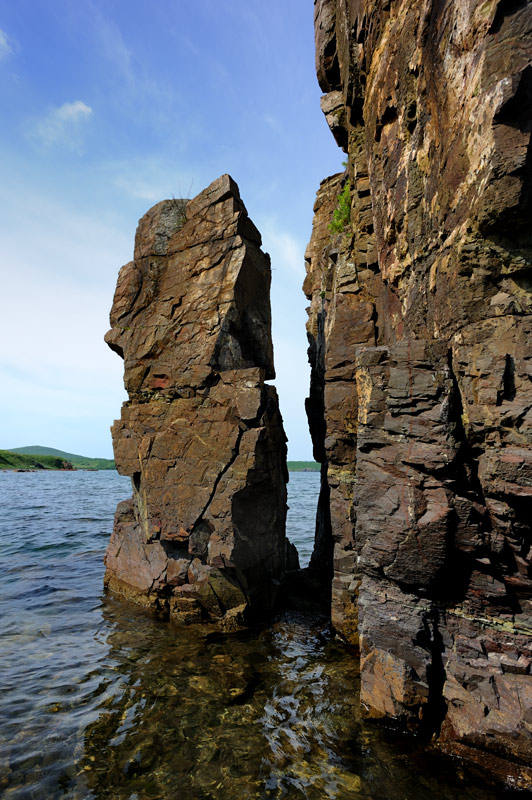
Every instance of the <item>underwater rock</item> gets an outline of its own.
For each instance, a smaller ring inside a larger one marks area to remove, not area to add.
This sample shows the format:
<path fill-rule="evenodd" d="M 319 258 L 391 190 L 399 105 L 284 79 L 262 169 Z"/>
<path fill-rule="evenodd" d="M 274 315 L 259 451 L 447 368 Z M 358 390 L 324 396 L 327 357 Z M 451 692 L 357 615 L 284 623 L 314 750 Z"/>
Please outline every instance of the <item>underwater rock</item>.
<path fill-rule="evenodd" d="M 112 429 L 117 470 L 132 479 L 133 497 L 118 506 L 106 558 L 105 585 L 112 591 L 153 606 L 187 623 L 208 618 L 231 630 L 251 616 L 269 612 L 287 564 L 293 568 L 293 550 L 285 537 L 286 499 L 286 441 L 275 389 L 264 381 L 274 377 L 269 294 L 271 275 L 269 257 L 260 250 L 261 236 L 247 215 L 235 182 L 225 174 L 191 201 L 169 200 L 157 204 L 140 220 L 136 236 L 134 260 L 120 270 L 106 343 L 124 359 L 124 378 L 129 397 Z"/>
<path fill-rule="evenodd" d="M 362 704 L 370 716 L 399 718 L 438 737 L 443 749 L 479 763 L 516 788 L 532 788 L 532 575 L 532 290 L 531 254 L 532 4 L 449 0 L 437 3 L 318 0 L 315 4 L 317 74 L 323 93 L 322 108 L 337 143 L 347 153 L 347 170 L 324 181 L 318 192 L 304 290 L 310 301 L 308 332 L 312 377 L 307 407 L 315 455 L 323 466 L 314 569 L 332 583 L 332 621 L 339 635 L 360 646 Z"/>

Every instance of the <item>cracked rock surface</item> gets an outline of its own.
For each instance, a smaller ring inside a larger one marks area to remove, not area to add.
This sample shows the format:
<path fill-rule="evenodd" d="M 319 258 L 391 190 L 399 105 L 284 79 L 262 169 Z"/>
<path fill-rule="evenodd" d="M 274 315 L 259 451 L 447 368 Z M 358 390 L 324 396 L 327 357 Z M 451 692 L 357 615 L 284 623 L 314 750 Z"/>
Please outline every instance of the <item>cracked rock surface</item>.
<path fill-rule="evenodd" d="M 191 201 L 169 200 L 157 204 L 140 220 L 136 235 L 134 259 L 120 271 L 111 314 L 111 329 L 104 339 L 124 360 L 124 378 L 129 397 L 112 429 L 117 471 L 132 478 L 133 497 L 117 507 L 113 533 L 107 550 L 105 584 L 110 590 L 174 616 L 183 622 L 214 621 L 227 631 L 271 610 L 278 582 L 286 570 L 297 566 L 297 554 L 285 538 L 286 498 L 286 442 L 276 392 L 265 380 L 274 377 L 269 291 L 271 278 L 269 257 L 260 250 L 261 236 L 247 215 L 235 182 L 225 174 Z"/>
<path fill-rule="evenodd" d="M 307 410 L 317 460 L 323 464 L 314 566 L 332 585 L 331 619 L 340 636 L 360 647 L 362 705 L 370 716 L 399 718 L 433 736 L 449 752 L 470 759 L 516 788 L 532 788 L 532 282 L 531 257 L 532 3 L 509 0 L 397 0 L 315 0 L 317 74 L 324 95 L 322 108 L 335 139 L 347 155 L 346 172 L 324 180 L 318 192 L 304 290 L 310 301 L 308 328 L 312 374 Z M 350 214 L 339 233 L 329 228 L 341 193 L 350 197 Z"/>

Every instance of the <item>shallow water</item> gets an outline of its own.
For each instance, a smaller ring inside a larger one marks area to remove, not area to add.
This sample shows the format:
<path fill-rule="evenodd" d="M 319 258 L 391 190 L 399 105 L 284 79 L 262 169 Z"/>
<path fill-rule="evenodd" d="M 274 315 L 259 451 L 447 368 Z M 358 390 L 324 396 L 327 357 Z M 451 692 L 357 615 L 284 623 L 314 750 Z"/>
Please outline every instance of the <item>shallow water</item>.
<path fill-rule="evenodd" d="M 206 799 L 245 800 L 249 798 L 407 800 L 493 800 L 506 795 L 477 787 L 461 775 L 459 765 L 422 752 L 415 741 L 359 719 L 356 659 L 330 636 L 326 620 L 288 612 L 269 629 L 233 637 L 208 634 L 197 628 L 180 628 L 156 620 L 141 610 L 102 595 L 103 555 L 109 536 L 116 502 L 129 495 L 129 481 L 112 472 L 0 473 L 1 532 L 0 661 L 0 794 L 6 798 L 116 798 L 126 800 Z M 310 554 L 319 474 L 291 473 L 288 531 L 306 563 Z"/>

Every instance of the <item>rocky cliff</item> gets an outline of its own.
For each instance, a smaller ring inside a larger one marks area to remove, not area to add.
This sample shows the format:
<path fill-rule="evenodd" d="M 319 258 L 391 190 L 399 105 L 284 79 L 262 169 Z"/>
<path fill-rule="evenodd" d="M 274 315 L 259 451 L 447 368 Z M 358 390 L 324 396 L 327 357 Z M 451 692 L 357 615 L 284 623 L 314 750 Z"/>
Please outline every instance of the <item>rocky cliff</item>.
<path fill-rule="evenodd" d="M 273 604 L 277 585 L 286 568 L 297 566 L 297 555 L 285 538 L 286 496 L 286 442 L 275 389 L 264 382 L 274 377 L 269 294 L 271 276 L 269 258 L 260 250 L 261 236 L 249 218 L 234 181 L 226 174 L 191 201 L 168 200 L 157 204 L 141 219 L 136 234 L 134 260 L 120 270 L 106 341 L 124 360 L 125 384 L 129 397 L 112 429 L 117 470 L 132 479 L 133 497 L 118 505 L 113 533 L 106 554 L 106 587 L 185 621 L 214 620 L 227 630 L 245 623 L 249 615 L 266 613 Z"/>
<path fill-rule="evenodd" d="M 318 193 L 304 289 L 310 300 L 308 328 L 312 377 L 307 408 L 316 457 L 323 465 L 314 567 L 321 564 L 332 577 L 332 621 L 338 633 L 360 646 L 361 701 L 370 716 L 399 718 L 434 735 L 447 751 L 470 758 L 518 787 L 532 787 L 532 550 L 532 289 L 531 254 L 532 4 L 516 0 L 315 0 L 317 75 L 323 92 L 322 107 L 334 137 L 347 156 L 346 172 L 323 181 Z"/>

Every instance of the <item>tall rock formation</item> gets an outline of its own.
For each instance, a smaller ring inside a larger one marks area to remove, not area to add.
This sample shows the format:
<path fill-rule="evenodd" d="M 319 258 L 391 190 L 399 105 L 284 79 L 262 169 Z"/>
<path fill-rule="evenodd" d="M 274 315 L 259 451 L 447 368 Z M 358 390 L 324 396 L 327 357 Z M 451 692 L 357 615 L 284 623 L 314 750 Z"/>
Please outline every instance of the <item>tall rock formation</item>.
<path fill-rule="evenodd" d="M 532 151 L 532 4 L 516 0 L 315 0 L 317 73 L 323 92 L 322 107 L 336 141 L 347 154 L 347 171 L 326 180 L 318 191 L 313 232 L 308 250 L 305 291 L 311 302 L 308 327 L 312 373 L 308 411 L 316 458 L 323 464 L 316 550 L 332 575 L 332 621 L 339 634 L 360 645 L 361 701 L 369 715 L 401 718 L 434 734 L 449 752 L 472 759 L 518 787 L 532 787 L 532 337 Z"/>
<path fill-rule="evenodd" d="M 117 471 L 132 478 L 133 498 L 118 505 L 112 537 L 107 550 L 105 584 L 110 590 L 163 610 L 187 622 L 209 618 L 228 630 L 244 622 L 247 614 L 267 613 L 274 601 L 277 584 L 287 566 L 297 566 L 297 556 L 285 538 L 286 496 L 286 442 L 275 389 L 264 382 L 274 377 L 269 291 L 271 278 L 269 257 L 260 250 L 261 236 L 249 218 L 234 181 L 225 174 L 191 201 L 166 200 L 153 207 L 140 221 L 136 234 L 134 260 L 120 270 L 106 341 L 124 360 L 125 384 L 129 397 L 112 429 Z"/>

